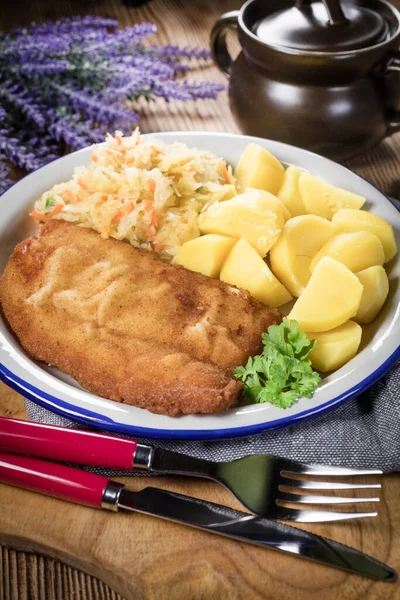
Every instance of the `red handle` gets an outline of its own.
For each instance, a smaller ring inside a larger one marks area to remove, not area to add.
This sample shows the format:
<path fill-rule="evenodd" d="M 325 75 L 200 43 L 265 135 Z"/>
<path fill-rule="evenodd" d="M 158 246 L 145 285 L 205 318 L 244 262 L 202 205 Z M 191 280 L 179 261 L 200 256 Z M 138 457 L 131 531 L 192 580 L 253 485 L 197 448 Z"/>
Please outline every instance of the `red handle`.
<path fill-rule="evenodd" d="M 19 487 L 62 499 L 97 508 L 101 508 L 103 491 L 109 480 L 105 477 L 73 468 L 43 460 L 0 452 L 0 481 L 13 486 Z"/>
<path fill-rule="evenodd" d="M 5 418 L 0 418 L 0 450 L 13 453 L 33 456 L 50 459 L 55 461 L 70 462 L 84 465 L 126 470 L 132 470 L 137 444 L 136 440 L 130 440 L 97 433 L 53 426 Z"/>

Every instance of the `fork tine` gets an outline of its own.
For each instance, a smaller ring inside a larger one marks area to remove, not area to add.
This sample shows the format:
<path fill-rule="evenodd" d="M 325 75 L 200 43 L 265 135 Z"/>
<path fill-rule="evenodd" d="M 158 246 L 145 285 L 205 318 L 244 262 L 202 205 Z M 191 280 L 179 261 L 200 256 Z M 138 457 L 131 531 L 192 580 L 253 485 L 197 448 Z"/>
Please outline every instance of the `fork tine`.
<path fill-rule="evenodd" d="M 292 473 L 295 474 L 301 473 L 302 474 L 319 475 L 348 476 L 371 475 L 380 475 L 384 473 L 378 469 L 356 469 L 344 467 L 338 467 L 326 465 L 310 464 L 303 463 L 286 459 L 278 458 L 277 461 L 283 475 Z"/>
<path fill-rule="evenodd" d="M 344 489 L 348 490 L 353 489 L 379 489 L 382 487 L 381 484 L 350 484 L 338 482 L 332 482 L 310 481 L 300 480 L 282 477 L 281 481 L 283 486 L 301 489 L 326 490 L 335 490 Z"/>
<path fill-rule="evenodd" d="M 335 512 L 319 510 L 301 510 L 277 506 L 274 512 L 273 518 L 280 520 L 285 520 L 297 522 L 310 523 L 330 522 L 337 521 L 364 518 L 375 517 L 379 514 L 375 512 L 364 513 L 360 512 Z"/>
<path fill-rule="evenodd" d="M 308 504 L 347 504 L 371 502 L 380 502 L 378 497 L 369 498 L 365 497 L 343 497 L 327 496 L 307 495 L 303 495 L 281 492 L 278 498 L 277 502 L 305 503 Z"/>

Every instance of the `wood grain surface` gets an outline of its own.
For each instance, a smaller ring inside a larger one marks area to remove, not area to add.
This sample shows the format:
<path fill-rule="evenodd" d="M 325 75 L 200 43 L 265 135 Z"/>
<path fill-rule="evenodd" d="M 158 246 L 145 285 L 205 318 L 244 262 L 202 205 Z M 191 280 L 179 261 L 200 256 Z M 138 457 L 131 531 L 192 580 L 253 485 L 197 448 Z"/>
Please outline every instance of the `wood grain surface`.
<path fill-rule="evenodd" d="M 0 558 L 0 600 L 90 600 L 123 598 L 127 600 L 262 600 L 314 600 L 394 600 L 400 599 L 400 584 L 382 584 L 279 554 L 141 515 L 113 514 L 76 506 L 0 484 L 0 542 L 3 546 Z M 207 45 L 210 28 L 219 14 L 240 6 L 241 0 L 153 0 L 141 8 L 129 9 L 118 0 L 14 0 L 0 3 L 0 28 L 6 29 L 36 20 L 81 14 L 96 14 L 117 18 L 122 25 L 152 20 L 158 27 L 157 41 L 190 45 Z M 400 570 L 400 475 L 386 475 L 383 479 L 379 517 L 369 521 L 311 527 L 307 528 L 360 549 Z M 179 130 L 209 130 L 237 132 L 224 92 L 216 102 L 209 100 L 189 104 L 157 102 L 140 105 L 142 131 Z M 395 135 L 370 152 L 351 161 L 349 165 L 385 191 L 394 195 L 400 193 L 400 170 L 399 165 L 400 137 Z M 238 507 L 228 491 L 210 482 L 173 478 L 152 478 L 151 484 Z M 0 383 L 0 415 L 26 418 L 22 397 Z M 196 71 L 196 79 L 225 80 L 211 65 Z M 149 480 L 125 479 L 131 489 L 143 488 Z"/>
<path fill-rule="evenodd" d="M 71 504 L 0 484 L 0 543 L 16 550 L 44 554 L 71 567 L 67 581 L 70 588 L 77 569 L 98 578 L 127 600 L 233 600 L 298 599 L 322 598 L 326 600 L 378 600 L 400 598 L 399 585 L 379 583 L 302 560 L 237 542 L 143 515 L 106 512 Z M 345 524 L 306 526 L 308 529 L 357 548 L 400 570 L 400 531 L 399 508 L 400 476 L 389 475 L 384 477 L 378 518 Z M 240 508 L 227 490 L 211 482 L 180 478 L 155 477 L 150 480 L 153 485 Z M 3 574 L 3 597 L 18 600 L 25 598 L 68 599 L 68 588 L 59 581 L 58 586 L 65 591 L 59 596 L 52 585 L 42 588 L 37 584 L 35 595 L 27 596 L 22 594 L 24 569 L 14 560 L 14 566 L 9 564 L 14 554 L 8 554 L 8 575 Z M 20 418 L 25 416 L 23 403 L 17 393 L 0 386 L 0 414 Z M 134 491 L 149 485 L 149 479 L 119 478 Z M 90 588 L 85 581 L 78 586 L 87 596 Z"/>

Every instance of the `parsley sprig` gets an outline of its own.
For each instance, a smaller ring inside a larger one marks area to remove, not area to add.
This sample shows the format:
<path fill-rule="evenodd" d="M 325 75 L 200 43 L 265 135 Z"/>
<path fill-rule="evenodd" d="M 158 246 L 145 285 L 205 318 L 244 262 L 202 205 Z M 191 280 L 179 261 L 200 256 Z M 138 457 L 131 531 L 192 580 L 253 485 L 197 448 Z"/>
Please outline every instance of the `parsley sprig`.
<path fill-rule="evenodd" d="M 273 325 L 268 328 L 268 333 L 261 334 L 264 348 L 261 354 L 249 358 L 245 366 L 235 367 L 234 372 L 235 376 L 244 382 L 243 394 L 249 403 L 258 403 L 269 402 L 281 408 L 289 408 L 295 403 L 298 397 L 311 397 L 317 387 L 320 380 L 320 375 L 312 369 L 311 362 L 307 357 L 315 345 L 315 341 L 310 341 L 304 332 L 299 331 L 298 323 L 294 320 L 289 322 L 285 317 L 280 325 Z"/>

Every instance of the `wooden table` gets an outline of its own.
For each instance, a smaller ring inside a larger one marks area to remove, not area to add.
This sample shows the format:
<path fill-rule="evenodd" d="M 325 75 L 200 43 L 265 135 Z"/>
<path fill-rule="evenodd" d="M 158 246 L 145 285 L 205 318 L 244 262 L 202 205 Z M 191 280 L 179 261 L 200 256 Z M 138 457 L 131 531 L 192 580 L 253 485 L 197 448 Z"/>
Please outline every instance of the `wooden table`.
<path fill-rule="evenodd" d="M 0 596 L 0 600 L 22 600 L 117 599 L 118 593 L 127 600 L 193 600 L 274 599 L 375 600 L 400 599 L 400 586 L 377 583 L 286 556 L 143 516 L 116 515 L 74 506 L 27 492 L 0 485 Z M 158 42 L 207 46 L 209 31 L 218 14 L 241 6 L 240 0 L 201 0 L 185 2 L 181 0 L 154 0 L 140 9 L 128 9 L 118 0 L 65 0 L 61 3 L 54 0 L 15 0 L 1 4 L 0 26 L 5 27 L 78 14 L 94 14 L 117 17 L 122 25 L 145 21 L 155 22 L 159 27 Z M 348 524 L 310 526 L 306 528 L 366 551 L 400 571 L 400 475 L 384 475 L 378 519 Z M 174 130 L 197 130 L 238 131 L 229 112 L 226 95 L 222 94 L 217 102 L 208 100 L 190 104 L 161 102 L 141 106 L 141 127 L 143 131 Z M 400 146 L 400 138 L 395 136 L 370 153 L 352 161 L 350 165 L 390 194 L 399 188 L 400 173 L 397 166 Z M 152 484 L 233 506 L 239 507 L 226 490 L 210 482 L 179 479 L 153 478 Z M 26 418 L 22 397 L 0 383 L 0 415 Z M 207 78 L 217 81 L 225 81 L 215 68 L 211 67 L 196 74 L 197 79 Z M 131 490 L 144 487 L 143 480 L 128 479 Z"/>

